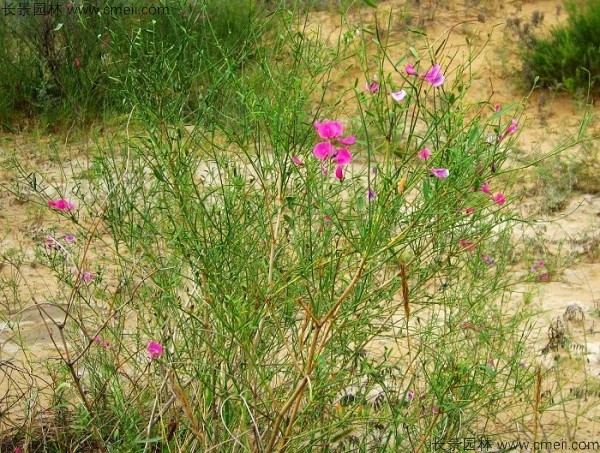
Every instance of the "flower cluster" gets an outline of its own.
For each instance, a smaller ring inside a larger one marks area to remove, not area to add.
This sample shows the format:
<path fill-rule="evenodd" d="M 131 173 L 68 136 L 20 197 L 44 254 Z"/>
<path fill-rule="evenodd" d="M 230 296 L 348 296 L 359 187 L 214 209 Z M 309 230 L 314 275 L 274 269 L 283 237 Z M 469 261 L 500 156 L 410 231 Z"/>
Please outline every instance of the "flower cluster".
<path fill-rule="evenodd" d="M 550 279 L 550 275 L 545 269 L 544 265 L 545 265 L 544 261 L 540 260 L 536 262 L 531 266 L 530 271 L 535 275 L 536 275 L 538 280 L 541 281 L 547 281 Z"/>
<path fill-rule="evenodd" d="M 492 201 L 493 201 L 500 206 L 502 206 L 506 203 L 506 199 L 504 195 L 503 194 L 499 192 L 494 194 L 492 194 L 489 184 L 489 182 L 485 182 L 480 186 L 479 190 L 484 193 L 488 195 L 490 195 Z"/>
<path fill-rule="evenodd" d="M 351 162 L 352 156 L 350 152 L 347 148 L 336 148 L 337 145 L 351 146 L 357 141 L 355 136 L 342 137 L 343 131 L 343 126 L 340 122 L 334 121 L 328 121 L 322 122 L 316 121 L 314 125 L 318 135 L 327 141 L 319 142 L 314 148 L 313 152 L 316 157 L 323 161 L 333 161 L 336 165 L 335 175 L 340 180 L 344 180 L 343 167 Z M 323 172 L 326 173 L 327 169 L 323 166 Z"/>

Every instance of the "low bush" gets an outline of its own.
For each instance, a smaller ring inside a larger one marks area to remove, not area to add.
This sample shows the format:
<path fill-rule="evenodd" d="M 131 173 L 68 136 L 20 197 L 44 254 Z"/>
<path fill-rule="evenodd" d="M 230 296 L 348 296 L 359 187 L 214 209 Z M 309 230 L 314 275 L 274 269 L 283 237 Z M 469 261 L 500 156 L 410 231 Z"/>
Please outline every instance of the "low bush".
<path fill-rule="evenodd" d="M 586 93 L 590 86 L 597 92 L 598 88 L 597 84 L 600 79 L 600 36 L 597 32 L 600 28 L 600 4 L 595 0 L 566 1 L 566 6 L 569 16 L 567 23 L 551 29 L 549 37 L 534 37 L 527 41 L 527 47 L 523 53 L 525 75 L 529 83 L 533 83 L 537 78 L 542 86 L 549 87 L 563 87 L 572 92 L 579 91 Z"/>

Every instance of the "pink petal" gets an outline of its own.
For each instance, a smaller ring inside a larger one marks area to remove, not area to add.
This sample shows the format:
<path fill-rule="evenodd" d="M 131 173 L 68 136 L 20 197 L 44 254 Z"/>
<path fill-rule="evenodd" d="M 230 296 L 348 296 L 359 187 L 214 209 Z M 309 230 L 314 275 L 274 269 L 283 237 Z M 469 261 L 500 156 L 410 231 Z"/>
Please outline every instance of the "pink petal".
<path fill-rule="evenodd" d="M 425 160 L 429 158 L 431 154 L 431 153 L 430 149 L 426 148 L 424 148 L 418 152 L 418 157 L 421 159 Z"/>
<path fill-rule="evenodd" d="M 479 189 L 480 191 L 489 195 L 491 195 L 491 190 L 490 192 L 489 183 L 485 181 Z"/>
<path fill-rule="evenodd" d="M 320 123 L 316 120 L 314 124 L 318 134 L 321 138 L 328 139 L 334 138 L 342 135 L 343 131 L 343 126 L 340 122 L 334 121 L 325 121 L 324 123 Z"/>
<path fill-rule="evenodd" d="M 345 146 L 350 146 L 356 143 L 356 136 L 352 135 L 344 138 L 341 138 L 338 140 L 340 144 L 347 145 Z"/>
<path fill-rule="evenodd" d="M 153 360 L 160 357 L 163 353 L 163 346 L 158 343 L 154 341 L 152 341 L 147 345 L 147 350 L 150 355 L 150 360 Z"/>
<path fill-rule="evenodd" d="M 493 195 L 492 200 L 496 203 L 501 206 L 505 204 L 506 202 L 506 200 L 503 194 L 501 193 L 495 193 L 497 194 Z"/>
<path fill-rule="evenodd" d="M 313 151 L 314 154 L 318 159 L 323 160 L 327 159 L 333 152 L 333 148 L 331 144 L 328 142 L 319 142 L 315 147 Z"/>
<path fill-rule="evenodd" d="M 414 65 L 407 64 L 405 67 L 405 69 L 408 75 L 412 75 L 414 76 L 418 75 L 418 73 L 413 66 Z"/>
<path fill-rule="evenodd" d="M 440 179 L 444 179 L 448 177 L 449 175 L 449 170 L 445 168 L 431 168 L 430 171 L 434 176 Z"/>
<path fill-rule="evenodd" d="M 376 82 L 370 82 L 372 83 L 366 82 L 365 87 L 366 85 L 366 90 L 372 93 L 374 93 L 378 90 L 379 86 L 380 85 Z"/>
<path fill-rule="evenodd" d="M 518 124 L 516 119 L 512 119 L 511 122 L 511 123 L 507 128 L 505 134 L 505 135 L 509 135 L 513 133 L 517 130 Z"/>
<path fill-rule="evenodd" d="M 336 163 L 339 165 L 345 165 L 351 162 L 352 156 L 348 149 L 342 148 L 343 149 L 338 149 L 335 158 Z"/>
<path fill-rule="evenodd" d="M 437 65 L 432 66 L 429 70 L 423 77 L 427 80 L 436 78 L 440 72 L 440 65 L 435 64 Z"/>
<path fill-rule="evenodd" d="M 401 101 L 405 98 L 407 94 L 405 90 L 401 90 L 399 91 L 390 93 L 391 97 L 396 101 L 400 102 Z"/>
<path fill-rule="evenodd" d="M 343 169 L 342 165 L 338 165 L 336 168 L 335 173 L 337 179 L 342 180 L 343 180 L 344 176 L 343 175 Z"/>
<path fill-rule="evenodd" d="M 468 215 L 470 215 L 474 213 L 475 212 L 475 208 L 473 207 L 467 207 L 465 210 L 465 214 Z"/>
<path fill-rule="evenodd" d="M 304 164 L 300 158 L 296 156 L 292 156 L 292 160 L 295 165 L 300 166 L 304 166 Z"/>
<path fill-rule="evenodd" d="M 498 112 L 501 108 L 501 105 L 500 104 L 496 104 L 494 107 L 494 112 Z"/>
<path fill-rule="evenodd" d="M 445 78 L 441 71 L 440 65 L 435 64 L 423 77 L 427 82 L 431 83 L 433 87 L 438 87 L 444 82 Z"/>

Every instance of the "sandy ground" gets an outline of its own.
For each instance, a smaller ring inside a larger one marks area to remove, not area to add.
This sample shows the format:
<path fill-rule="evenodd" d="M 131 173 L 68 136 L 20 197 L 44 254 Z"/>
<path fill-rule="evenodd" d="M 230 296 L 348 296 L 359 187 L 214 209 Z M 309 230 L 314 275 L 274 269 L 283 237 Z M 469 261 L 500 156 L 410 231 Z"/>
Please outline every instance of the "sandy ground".
<path fill-rule="evenodd" d="M 536 321 L 535 352 L 548 377 L 543 384 L 548 395 L 572 397 L 567 410 L 550 411 L 542 421 L 550 432 L 563 432 L 566 425 L 570 436 L 600 441 L 600 392 L 600 207 L 600 196 L 575 192 L 564 209 L 548 216 L 536 213 L 534 207 L 544 200 L 533 198 L 523 205 L 525 215 L 534 215 L 535 223 L 515 233 L 522 241 L 533 245 L 540 253 L 539 259 L 552 259 L 555 265 L 549 281 L 518 287 L 522 292 L 532 292 L 540 313 Z M 555 0 L 505 2 L 502 8 L 495 2 L 479 2 L 476 8 L 448 0 L 442 7 L 433 1 L 410 2 L 390 1 L 381 2 L 377 13 L 380 22 L 386 23 L 388 11 L 394 15 L 388 32 L 390 36 L 402 35 L 408 27 L 424 28 L 433 41 L 438 36 L 448 37 L 445 54 L 463 56 L 467 50 L 466 40 L 480 46 L 489 38 L 490 42 L 472 64 L 476 75 L 472 91 L 480 99 L 489 97 L 492 103 L 519 103 L 529 90 L 516 76 L 518 30 L 513 26 L 516 20 L 538 33 L 567 18 L 561 3 Z M 0 376 L 0 396 L 23 385 L 23 377 L 9 370 L 8 363 L 19 364 L 25 356 L 34 365 L 57 355 L 52 346 L 51 333 L 56 339 L 56 329 L 45 327 L 51 319 L 60 319 L 63 313 L 58 307 L 41 311 L 35 304 L 62 298 L 57 283 L 48 271 L 35 265 L 35 251 L 48 233 L 66 234 L 57 223 L 49 226 L 42 207 L 23 202 L 3 189 L 0 193 L 0 250 L 5 258 L 0 267 L 0 364 L 4 364 Z M 534 91 L 525 109 L 518 151 L 530 156 L 552 149 L 569 132 L 575 131 L 581 121 L 582 101 L 565 94 Z M 0 139 L 0 155 L 4 158 L 14 153 L 50 174 L 56 182 L 64 184 L 84 168 L 94 144 L 79 138 L 63 144 L 63 138 L 56 144 L 63 158 L 50 160 L 39 149 L 52 149 L 52 140 L 27 136 L 2 135 Z M 314 32 L 319 25 L 322 38 L 330 41 L 346 26 L 338 24 L 330 12 L 316 12 L 312 16 Z M 548 342 L 547 330 L 558 319 L 566 331 L 567 343 L 557 351 L 546 354 L 540 352 Z M 557 361 L 574 369 L 568 380 L 551 377 Z M 354 14 L 355 23 L 372 24 L 374 11 L 366 9 Z M 14 180 L 14 172 L 3 168 L 0 178 L 3 184 L 10 185 Z M 536 11 L 545 15 L 542 24 L 537 27 L 530 22 Z M 343 74 L 352 80 L 362 74 L 357 70 Z M 533 182 L 525 179 L 520 182 L 524 187 Z M 39 385 L 48 377 L 38 376 Z M 522 263 L 524 270 L 531 264 Z"/>

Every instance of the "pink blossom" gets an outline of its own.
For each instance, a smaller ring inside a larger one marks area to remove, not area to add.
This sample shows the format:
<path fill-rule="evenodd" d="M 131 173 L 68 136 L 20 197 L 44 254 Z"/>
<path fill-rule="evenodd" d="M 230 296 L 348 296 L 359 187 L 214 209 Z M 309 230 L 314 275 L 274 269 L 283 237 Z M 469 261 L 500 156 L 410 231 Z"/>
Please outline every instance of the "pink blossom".
<path fill-rule="evenodd" d="M 480 188 L 478 189 L 482 192 L 486 194 L 491 195 L 491 191 L 489 186 L 489 182 L 484 182 Z"/>
<path fill-rule="evenodd" d="M 516 119 L 512 119 L 511 122 L 511 123 L 507 128 L 505 132 L 505 135 L 509 135 L 514 133 L 517 129 L 518 124 Z"/>
<path fill-rule="evenodd" d="M 390 93 L 391 97 L 396 101 L 400 102 L 401 101 L 405 98 L 407 94 L 405 90 L 398 90 L 400 91 Z"/>
<path fill-rule="evenodd" d="M 368 190 L 368 199 L 370 200 L 374 200 L 376 197 L 376 193 L 374 189 L 370 188 Z"/>
<path fill-rule="evenodd" d="M 84 272 L 83 273 L 83 279 L 87 282 L 89 282 L 95 279 L 95 274 L 86 271 Z"/>
<path fill-rule="evenodd" d="M 444 75 L 441 72 L 441 66 L 436 64 L 423 76 L 423 79 L 429 83 L 434 87 L 438 87 L 444 83 L 445 79 Z"/>
<path fill-rule="evenodd" d="M 418 74 L 413 65 L 407 64 L 405 67 L 405 69 L 408 75 L 410 75 L 417 76 Z"/>
<path fill-rule="evenodd" d="M 343 126 L 340 122 L 334 121 L 326 121 L 322 123 L 315 121 L 314 126 L 316 129 L 318 134 L 321 138 L 328 139 L 335 138 L 341 136 L 343 132 Z"/>
<path fill-rule="evenodd" d="M 423 148 L 418 152 L 418 156 L 419 158 L 424 160 L 428 159 L 431 155 L 431 150 L 428 148 Z"/>
<path fill-rule="evenodd" d="M 438 414 L 440 411 L 441 410 L 437 407 L 433 407 L 432 406 L 431 411 L 434 414 Z"/>
<path fill-rule="evenodd" d="M 440 179 L 444 179 L 448 177 L 449 175 L 449 170 L 445 168 L 431 168 L 430 170 L 431 174 Z"/>
<path fill-rule="evenodd" d="M 304 166 L 304 162 L 297 156 L 292 156 L 292 160 L 295 165 L 300 166 Z"/>
<path fill-rule="evenodd" d="M 540 260 L 537 262 L 537 266 L 541 268 L 542 267 L 544 266 L 544 261 Z"/>
<path fill-rule="evenodd" d="M 65 241 L 68 243 L 72 243 L 76 242 L 76 237 L 74 235 L 68 234 L 64 236 Z"/>
<path fill-rule="evenodd" d="M 548 281 L 550 278 L 549 272 L 548 274 L 547 272 L 539 275 L 539 280 L 542 281 Z"/>
<path fill-rule="evenodd" d="M 366 85 L 366 90 L 370 92 L 370 93 L 374 93 L 378 91 L 379 87 L 379 84 L 376 82 L 374 81 L 370 83 L 368 82 L 366 82 L 365 87 Z"/>
<path fill-rule="evenodd" d="M 334 149 L 331 143 L 325 142 L 318 142 L 313 151 L 314 155 L 319 159 L 321 160 L 325 160 L 332 155 L 334 151 L 333 152 Z"/>
<path fill-rule="evenodd" d="M 406 395 L 408 400 L 413 400 L 415 395 L 414 391 L 410 390 L 408 390 Z"/>
<path fill-rule="evenodd" d="M 103 349 L 104 348 L 108 348 L 110 347 L 110 343 L 108 341 L 104 341 L 102 344 Z"/>
<path fill-rule="evenodd" d="M 71 211 L 75 210 L 75 205 L 71 202 L 68 201 L 64 199 L 59 199 L 57 200 L 48 200 L 47 203 L 49 207 L 59 210 L 63 211 L 67 210 Z"/>
<path fill-rule="evenodd" d="M 467 207 L 465 210 L 465 214 L 468 215 L 470 215 L 474 213 L 475 212 L 475 208 L 473 207 Z"/>
<path fill-rule="evenodd" d="M 501 193 L 497 193 L 492 196 L 492 200 L 500 206 L 503 206 L 506 202 L 506 200 L 503 194 Z"/>
<path fill-rule="evenodd" d="M 504 136 L 505 135 L 501 133 L 501 134 L 498 135 L 497 140 L 499 141 L 503 140 Z"/>
<path fill-rule="evenodd" d="M 343 148 L 338 150 L 334 158 L 334 159 L 337 164 L 335 172 L 336 177 L 340 180 L 343 180 L 344 176 L 343 175 L 343 166 L 351 162 L 352 156 L 348 149 Z"/>
<path fill-rule="evenodd" d="M 496 104 L 494 107 L 494 112 L 498 112 L 501 108 L 501 105 L 500 104 Z"/>
<path fill-rule="evenodd" d="M 102 340 L 101 339 L 99 336 L 96 336 L 93 341 L 96 343 L 101 343 Z"/>
<path fill-rule="evenodd" d="M 161 357 L 160 356 L 163 354 L 163 346 L 158 343 L 159 342 L 152 341 L 147 345 L 147 350 L 150 355 L 150 359 L 151 361 Z"/>
<path fill-rule="evenodd" d="M 341 144 L 348 146 L 354 145 L 356 142 L 356 136 L 352 135 L 350 136 L 338 139 L 338 142 Z"/>
<path fill-rule="evenodd" d="M 79 69 L 81 65 L 80 61 L 76 56 L 73 61 L 74 67 L 78 69 Z"/>

